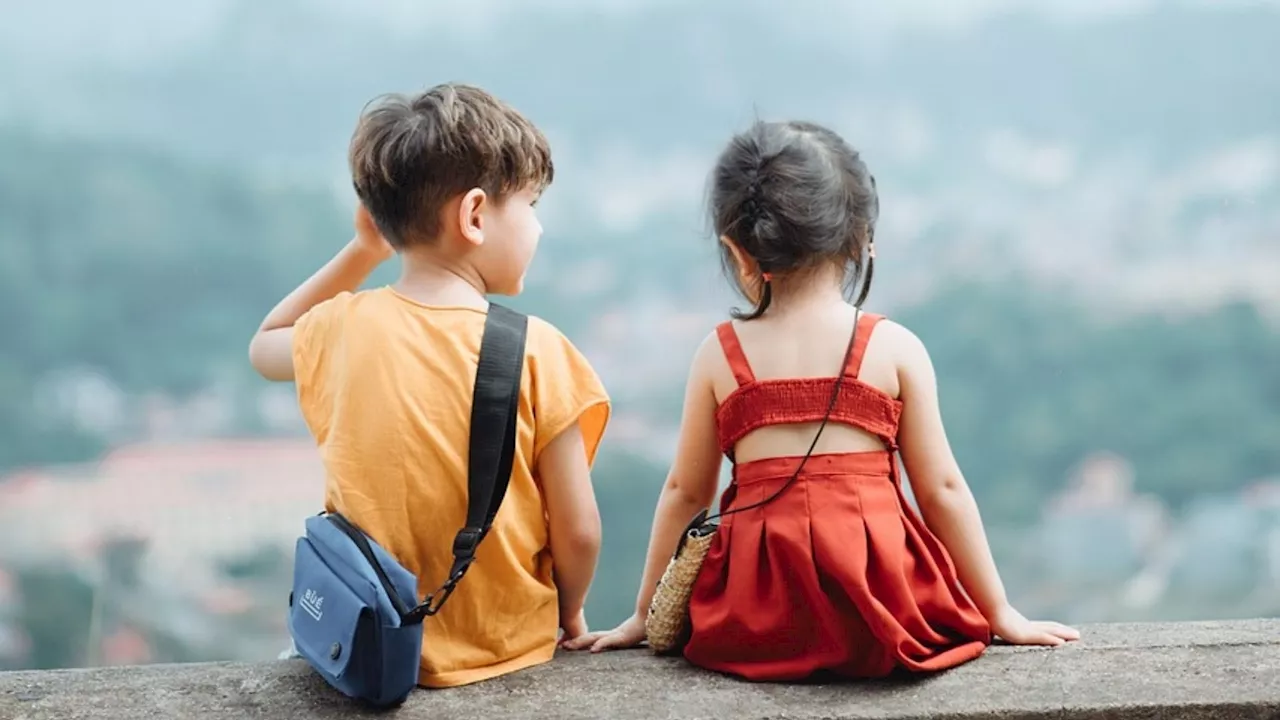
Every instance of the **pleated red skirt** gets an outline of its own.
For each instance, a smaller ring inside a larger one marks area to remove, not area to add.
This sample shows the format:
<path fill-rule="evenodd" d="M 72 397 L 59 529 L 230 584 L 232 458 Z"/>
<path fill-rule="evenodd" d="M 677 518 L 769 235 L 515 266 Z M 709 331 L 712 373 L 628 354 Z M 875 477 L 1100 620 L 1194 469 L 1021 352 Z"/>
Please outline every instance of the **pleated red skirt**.
<path fill-rule="evenodd" d="M 814 455 L 791 487 L 770 504 L 724 517 L 693 589 L 690 606 L 692 636 L 683 653 L 690 663 L 757 681 L 800 680 L 823 670 L 851 677 L 882 677 L 900 668 L 916 672 L 940 671 L 979 657 L 991 641 L 990 627 L 960 586 L 949 555 L 904 498 L 891 452 Z M 800 458 L 774 458 L 737 465 L 734 482 L 721 499 L 722 510 L 757 502 L 771 495 L 793 474 Z"/>

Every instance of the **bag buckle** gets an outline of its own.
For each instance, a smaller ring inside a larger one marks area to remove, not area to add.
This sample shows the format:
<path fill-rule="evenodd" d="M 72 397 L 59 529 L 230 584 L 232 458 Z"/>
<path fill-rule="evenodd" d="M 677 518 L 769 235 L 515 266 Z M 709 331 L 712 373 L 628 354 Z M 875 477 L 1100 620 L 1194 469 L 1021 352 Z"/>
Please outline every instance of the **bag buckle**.
<path fill-rule="evenodd" d="M 447 580 L 437 591 L 427 596 L 422 603 L 413 609 L 405 618 L 416 622 L 426 617 L 435 615 L 443 604 L 454 591 L 458 583 L 474 560 L 477 548 L 485 536 L 487 531 L 481 528 L 462 528 L 455 537 L 453 547 L 454 561 Z"/>
<path fill-rule="evenodd" d="M 468 561 L 472 560 L 481 541 L 486 533 L 483 529 L 469 528 L 464 528 L 456 534 L 453 544 L 453 553 L 456 559 Z"/>

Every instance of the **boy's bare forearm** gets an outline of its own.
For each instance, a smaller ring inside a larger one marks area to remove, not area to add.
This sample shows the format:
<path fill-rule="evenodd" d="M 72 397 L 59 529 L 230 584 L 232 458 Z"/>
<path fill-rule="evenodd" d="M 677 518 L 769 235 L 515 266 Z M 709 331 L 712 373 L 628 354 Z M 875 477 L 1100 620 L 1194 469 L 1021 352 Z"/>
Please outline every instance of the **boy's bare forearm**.
<path fill-rule="evenodd" d="M 600 549 L 598 535 L 594 543 L 585 538 L 574 542 L 552 543 L 552 551 L 555 581 L 559 598 L 559 605 L 562 618 L 574 616 L 583 609 L 589 589 L 595 573 Z"/>
<path fill-rule="evenodd" d="M 334 257 L 277 304 L 260 324 L 259 333 L 292 326 L 304 314 L 314 306 L 344 292 L 356 290 L 386 257 L 353 239 L 339 251 Z"/>
<path fill-rule="evenodd" d="M 983 526 L 977 504 L 966 485 L 940 491 L 931 497 L 920 499 L 920 509 L 929 528 L 940 540 L 952 558 L 963 588 L 988 620 L 1007 604 L 1006 592 L 998 573 Z"/>
<path fill-rule="evenodd" d="M 535 461 L 547 509 L 549 542 L 562 622 L 573 618 L 582 610 L 596 567 L 601 545 L 602 532 L 600 515 L 592 487 L 585 443 L 580 426 L 575 423 L 551 440 Z"/>

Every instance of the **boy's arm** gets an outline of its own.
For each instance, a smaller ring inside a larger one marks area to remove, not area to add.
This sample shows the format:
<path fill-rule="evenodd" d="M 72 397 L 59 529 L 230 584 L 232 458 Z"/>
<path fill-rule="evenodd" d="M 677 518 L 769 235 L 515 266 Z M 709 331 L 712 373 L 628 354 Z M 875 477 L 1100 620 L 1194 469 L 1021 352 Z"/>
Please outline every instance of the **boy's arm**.
<path fill-rule="evenodd" d="M 276 305 L 264 319 L 249 345 L 250 364 L 267 380 L 292 381 L 294 377 L 292 346 L 293 326 L 299 318 L 316 305 L 346 291 L 353 291 L 384 261 L 395 253 L 378 232 L 365 210 L 360 206 L 356 218 L 357 235 L 327 263 Z"/>
<path fill-rule="evenodd" d="M 590 649 L 594 652 L 607 649 L 633 647 L 645 639 L 645 619 L 659 580 L 671 559 L 684 529 L 699 511 L 709 508 L 715 497 L 722 462 L 714 416 L 717 404 L 712 383 L 717 363 L 724 362 L 717 337 L 713 333 L 701 345 L 694 359 L 687 382 L 676 456 L 657 504 L 634 614 L 613 630 L 588 633 L 565 644 L 571 650 Z"/>
<path fill-rule="evenodd" d="M 575 422 L 546 446 L 537 459 L 537 471 L 547 505 L 551 553 L 559 599 L 561 623 L 567 623 L 578 617 L 584 606 L 588 590 L 594 575 L 601 544 L 601 521 L 591 481 L 584 439 L 579 424 Z"/>

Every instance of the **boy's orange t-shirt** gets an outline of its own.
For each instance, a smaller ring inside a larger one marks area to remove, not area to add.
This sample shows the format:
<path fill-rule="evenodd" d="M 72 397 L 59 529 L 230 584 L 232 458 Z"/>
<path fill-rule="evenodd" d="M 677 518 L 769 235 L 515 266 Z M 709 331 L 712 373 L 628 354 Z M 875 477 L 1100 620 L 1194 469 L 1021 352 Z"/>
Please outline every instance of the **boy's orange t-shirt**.
<path fill-rule="evenodd" d="M 485 311 L 459 307 L 428 307 L 385 287 L 357 293 L 344 293 L 315 307 L 295 323 L 293 353 L 297 391 L 302 414 L 319 447 L 326 473 L 325 509 L 343 513 L 417 576 L 420 599 L 443 584 L 452 562 L 452 541 L 466 517 L 470 412 Z M 563 431 L 578 421 L 592 463 L 610 415 L 610 402 L 598 376 L 582 354 L 552 325 L 530 316 L 519 410 L 516 452 L 509 488 L 491 529 L 466 576 L 438 615 L 425 619 L 420 684 L 431 687 L 457 686 L 490 678 L 550 660 L 555 652 L 559 623 L 558 595 L 553 579 L 546 510 L 535 469 L 540 452 Z"/>

